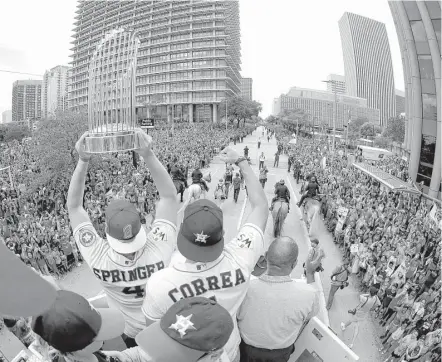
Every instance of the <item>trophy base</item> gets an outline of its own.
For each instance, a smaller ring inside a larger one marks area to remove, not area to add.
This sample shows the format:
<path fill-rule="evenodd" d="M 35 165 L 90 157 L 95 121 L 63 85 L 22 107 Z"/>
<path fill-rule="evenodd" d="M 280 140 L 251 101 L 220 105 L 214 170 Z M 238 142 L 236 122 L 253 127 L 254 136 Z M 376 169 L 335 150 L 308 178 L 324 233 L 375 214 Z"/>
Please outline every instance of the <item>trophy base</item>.
<path fill-rule="evenodd" d="M 85 139 L 85 148 L 86 152 L 94 154 L 110 153 L 117 152 L 121 152 L 134 150 L 139 148 L 135 132 L 131 132 L 123 132 L 116 134 L 109 134 L 105 135 L 101 134 L 89 134 Z"/>

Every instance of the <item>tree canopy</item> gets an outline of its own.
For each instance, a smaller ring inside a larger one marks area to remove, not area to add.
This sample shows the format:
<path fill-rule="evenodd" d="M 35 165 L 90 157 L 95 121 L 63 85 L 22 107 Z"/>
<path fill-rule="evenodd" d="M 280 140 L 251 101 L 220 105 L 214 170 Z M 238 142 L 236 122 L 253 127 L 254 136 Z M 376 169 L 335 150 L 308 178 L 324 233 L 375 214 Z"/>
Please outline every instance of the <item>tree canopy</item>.
<path fill-rule="evenodd" d="M 20 141 L 24 138 L 29 137 L 31 134 L 28 124 L 21 122 L 12 122 L 0 125 L 0 142 L 9 142 L 15 140 Z"/>
<path fill-rule="evenodd" d="M 40 170 L 39 176 L 34 179 L 32 184 L 35 188 L 42 185 L 53 182 L 57 182 L 67 175 L 71 175 L 77 161 L 75 151 L 75 145 L 79 138 L 87 129 L 87 118 L 86 113 L 82 111 L 78 112 L 69 111 L 62 113 L 58 113 L 54 119 L 41 121 L 39 125 L 38 130 L 34 133 L 31 151 L 35 159 L 37 168 Z"/>
<path fill-rule="evenodd" d="M 246 119 L 250 119 L 254 116 L 258 116 L 262 109 L 261 103 L 238 96 L 234 96 L 227 99 L 227 117 L 230 123 L 237 122 L 237 127 L 238 129 L 242 120 L 244 125 Z M 226 108 L 226 100 L 219 105 L 219 110 L 222 115 L 222 111 Z"/>
<path fill-rule="evenodd" d="M 384 131 L 382 135 L 384 137 L 390 138 L 391 140 L 395 142 L 402 143 L 404 142 L 405 134 L 405 118 L 401 117 L 394 117 L 396 118 L 392 118 L 388 121 L 387 126 Z"/>

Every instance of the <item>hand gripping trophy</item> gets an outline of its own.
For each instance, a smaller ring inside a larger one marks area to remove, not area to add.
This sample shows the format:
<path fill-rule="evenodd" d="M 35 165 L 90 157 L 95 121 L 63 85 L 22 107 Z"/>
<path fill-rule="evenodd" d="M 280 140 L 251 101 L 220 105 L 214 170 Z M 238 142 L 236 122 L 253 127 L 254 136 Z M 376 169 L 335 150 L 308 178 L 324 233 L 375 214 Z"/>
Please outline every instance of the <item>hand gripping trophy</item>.
<path fill-rule="evenodd" d="M 117 29 L 107 34 L 98 45 L 91 60 L 89 68 L 88 111 L 88 135 L 85 139 L 85 150 L 90 153 L 104 153 L 133 150 L 138 148 L 135 130 L 137 125 L 136 108 L 136 86 L 137 54 L 140 42 L 134 31 L 127 31 L 123 29 Z"/>

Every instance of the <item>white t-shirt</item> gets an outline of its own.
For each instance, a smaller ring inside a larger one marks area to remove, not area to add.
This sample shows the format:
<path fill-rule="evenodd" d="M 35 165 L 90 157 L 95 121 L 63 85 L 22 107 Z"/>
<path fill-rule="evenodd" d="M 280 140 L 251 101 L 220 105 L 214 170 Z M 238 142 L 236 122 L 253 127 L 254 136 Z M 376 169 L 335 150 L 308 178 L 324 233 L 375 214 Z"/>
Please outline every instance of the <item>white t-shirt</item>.
<path fill-rule="evenodd" d="M 259 158 L 260 161 L 265 161 L 265 156 L 263 155 L 262 154 Z"/>
<path fill-rule="evenodd" d="M 120 310 L 126 319 L 125 334 L 133 339 L 145 326 L 145 319 L 141 310 L 145 293 L 146 282 L 152 274 L 168 266 L 173 252 L 176 246 L 176 226 L 167 220 L 159 219 L 154 222 L 151 230 L 147 235 L 147 242 L 144 248 L 137 252 L 135 259 L 131 260 L 112 250 L 107 242 L 99 236 L 91 223 L 87 222 L 80 224 L 74 231 L 74 238 L 83 257 L 95 275 L 100 281 L 106 293 L 109 306 Z"/>
<path fill-rule="evenodd" d="M 240 230 L 238 234 L 232 241 L 225 245 L 223 253 L 217 260 L 207 263 L 183 263 L 177 258 L 173 265 L 156 273 L 147 281 L 146 294 L 142 309 L 145 316 L 150 320 L 158 321 L 173 304 L 180 299 L 197 296 L 214 299 L 231 314 L 235 326 L 231 336 L 225 347 L 226 352 L 231 360 L 235 358 L 240 341 L 240 337 L 236 319 L 236 314 L 247 292 L 250 277 L 256 263 L 264 252 L 264 236 L 262 230 L 254 224 L 247 223 Z"/>

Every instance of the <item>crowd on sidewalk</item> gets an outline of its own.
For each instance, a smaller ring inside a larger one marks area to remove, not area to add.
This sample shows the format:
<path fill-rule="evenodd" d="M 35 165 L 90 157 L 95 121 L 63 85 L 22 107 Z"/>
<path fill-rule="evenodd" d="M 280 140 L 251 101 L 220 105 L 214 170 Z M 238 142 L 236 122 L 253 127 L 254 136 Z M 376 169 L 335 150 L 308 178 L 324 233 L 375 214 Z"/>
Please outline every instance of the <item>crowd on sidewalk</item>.
<path fill-rule="evenodd" d="M 441 277 L 440 273 L 441 231 L 428 215 L 434 203 L 420 195 L 396 192 L 388 189 L 366 174 L 352 166 L 343 152 L 334 157 L 324 142 L 317 139 L 299 137 L 294 145 L 283 141 L 283 135 L 277 133 L 276 137 L 287 149 L 289 160 L 289 170 L 293 169 L 295 179 L 301 175 L 315 175 L 321 192 L 324 196 L 321 201 L 321 214 L 329 232 L 333 234 L 335 243 L 341 248 L 345 263 L 335 270 L 333 277 L 345 270 L 356 277 L 363 293 L 374 292 L 378 302 L 358 319 L 358 312 L 353 319 L 357 321 L 367 320 L 370 313 L 384 329 L 381 352 L 396 362 L 401 357 L 407 356 L 407 361 L 440 361 L 441 323 Z M 403 180 L 408 178 L 406 161 L 393 156 L 382 159 L 376 166 Z M 338 281 L 334 278 L 327 308 L 332 308 L 334 293 L 348 285 L 347 276 Z M 364 308 L 363 299 L 358 307 Z"/>
<path fill-rule="evenodd" d="M 10 165 L 12 179 L 15 187 L 11 187 L 11 181 L 7 170 L 0 171 L 0 242 L 3 242 L 27 264 L 44 274 L 51 274 L 60 278 L 82 261 L 73 237 L 66 208 L 66 197 L 68 189 L 68 182 L 61 184 L 48 184 L 31 193 L 27 191 L 28 183 L 34 172 L 38 172 L 38 162 L 34 158 L 32 152 L 32 140 L 25 139 L 21 142 L 15 141 L 3 144 L 0 150 L 2 166 Z M 149 172 L 142 162 L 135 169 L 131 152 L 103 158 L 102 162 L 89 170 L 84 198 L 84 205 L 97 231 L 104 237 L 104 210 L 110 199 L 126 199 L 135 205 L 141 216 L 142 222 L 155 218 L 155 206 L 158 196 L 157 191 Z M 197 167 L 207 167 L 214 156 L 232 140 L 240 141 L 253 130 L 253 126 L 248 125 L 244 128 L 236 128 L 226 131 L 224 127 L 214 127 L 208 124 L 199 124 L 195 127 L 184 124 L 178 124 L 172 136 L 169 129 L 159 127 L 151 132 L 160 161 L 170 169 L 172 163 L 182 168 L 184 174 L 188 175 Z"/>
<path fill-rule="evenodd" d="M 97 304 L 71 291 L 59 289 L 55 281 L 49 280 L 56 289 L 56 299 L 38 315 L 31 318 L 4 318 L 5 325 L 27 346 L 32 343 L 31 350 L 36 351 L 47 361 L 86 362 L 90 361 L 151 362 L 171 361 L 200 362 L 244 362 L 275 361 L 288 362 L 294 352 L 303 353 L 303 347 L 295 352 L 295 342 L 305 326 L 319 312 L 319 293 L 312 285 L 318 265 L 310 253 L 305 262 L 305 282 L 294 282 L 290 276 L 298 262 L 299 252 L 296 240 L 288 235 L 269 240 L 264 237 L 269 213 L 267 197 L 247 158 L 233 148 L 225 147 L 218 156 L 227 166 L 236 165 L 240 170 L 249 194 L 250 211 L 233 239 L 224 241 L 225 229 L 223 210 L 212 201 L 205 199 L 194 200 L 185 207 L 182 224 L 178 226 L 176 189 L 166 168 L 153 151 L 151 139 L 141 131 L 137 131 L 141 147 L 135 151 L 144 161 L 158 190 L 157 214 L 151 229 L 147 231 L 141 227 L 140 217 L 130 200 L 112 200 L 105 208 L 106 240 L 99 234 L 85 210 L 82 194 L 91 157 L 83 148 L 84 135 L 77 144 L 78 162 L 71 178 L 66 201 L 70 224 L 74 231 L 74 239 L 85 261 L 102 286 L 107 298 Z M 128 349 L 121 351 L 101 350 L 104 341 L 121 336 Z M 254 277 L 255 265 L 265 259 L 266 272 L 258 277 Z M 107 308 L 100 308 L 98 304 L 107 303 Z M 14 304 L 14 293 L 8 296 Z"/>
<path fill-rule="evenodd" d="M 166 169 L 171 156 L 182 166 L 191 161 L 189 168 L 202 166 L 201 149 L 211 157 L 229 141 L 226 134 L 208 129 L 209 137 L 193 133 L 183 125 L 183 136 L 174 136 L 168 145 L 166 139 L 155 137 L 153 154 L 147 137 L 139 152 L 151 172 L 140 161 L 138 169 L 133 168 L 131 155 L 119 155 L 117 165 L 84 174 L 91 157 L 77 144 L 79 159 L 67 196 L 62 189 L 42 193 L 31 210 L 24 207 L 19 190 L 12 199 L 10 190 L 3 191 L 16 209 L 8 214 L 3 231 L 9 233 L 4 241 L 17 255 L 16 245 L 37 245 L 40 254 L 46 261 L 46 247 L 62 245 L 54 236 L 70 232 L 65 204 L 69 206 L 69 221 L 74 229 L 71 263 L 82 261 L 75 245 L 104 288 L 110 303 L 106 313 L 90 308 L 70 309 L 74 305 L 90 305 L 85 299 L 72 292 L 58 291 L 58 298 L 52 307 L 29 323 L 26 319 L 5 319 L 5 325 L 26 342 L 29 332 L 43 346 L 55 349 L 68 361 L 104 360 L 97 351 L 102 344 L 100 326 L 85 338 L 82 327 L 91 329 L 90 320 L 109 328 L 111 313 L 114 326 L 105 338 L 121 336 L 129 348 L 122 352 L 106 352 L 124 362 L 148 361 L 145 352 L 155 361 L 183 360 L 190 361 L 288 361 L 295 348 L 294 343 L 304 324 L 318 312 L 319 297 L 316 290 L 310 286 L 320 265 L 312 261 L 312 250 L 305 261 L 306 283 L 294 283 L 290 276 L 298 261 L 298 246 L 291 237 L 279 237 L 269 244 L 263 237 L 268 217 L 268 202 L 258 178 L 244 157 L 229 147 L 220 152 L 227 166 L 236 164 L 244 176 L 252 211 L 234 239 L 225 242 L 222 210 L 210 200 L 199 200 L 187 205 L 179 232 L 176 224 L 178 203 L 174 188 Z M 427 216 L 431 205 L 421 197 L 392 193 L 349 165 L 345 156 L 332 157 L 320 141 L 300 138 L 295 145 L 280 144 L 278 150 L 285 147 L 289 157 L 289 169 L 304 175 L 314 174 L 324 197 L 320 212 L 345 256 L 342 268 L 360 281 L 362 296 L 342 328 L 367 321 L 370 315 L 378 319 L 384 330 L 381 350 L 387 360 L 429 362 L 440 360 L 441 314 L 439 255 L 441 250 L 440 230 L 434 229 Z M 159 197 L 156 220 L 147 236 L 141 227 L 143 205 L 126 190 L 145 189 L 150 182 L 152 198 Z M 266 272 L 256 279 L 250 276 L 263 257 L 267 264 Z M 67 323 L 65 318 L 52 319 L 54 315 L 64 315 L 68 306 L 70 315 L 75 314 L 75 323 Z M 23 226 L 23 220 L 36 222 L 34 234 Z M 37 262 L 28 263 L 43 275 L 48 271 Z M 348 282 L 335 277 L 336 292 Z M 177 249 L 185 259 L 170 261 Z M 80 192 L 85 181 L 87 186 L 82 203 Z M 58 333 L 69 333 L 69 338 L 53 338 Z M 328 308 L 333 308 L 333 294 L 329 296 Z M 189 344 L 183 349 L 183 335 Z M 146 319 L 153 322 L 146 328 Z M 108 229 L 102 229 L 105 220 Z"/>

